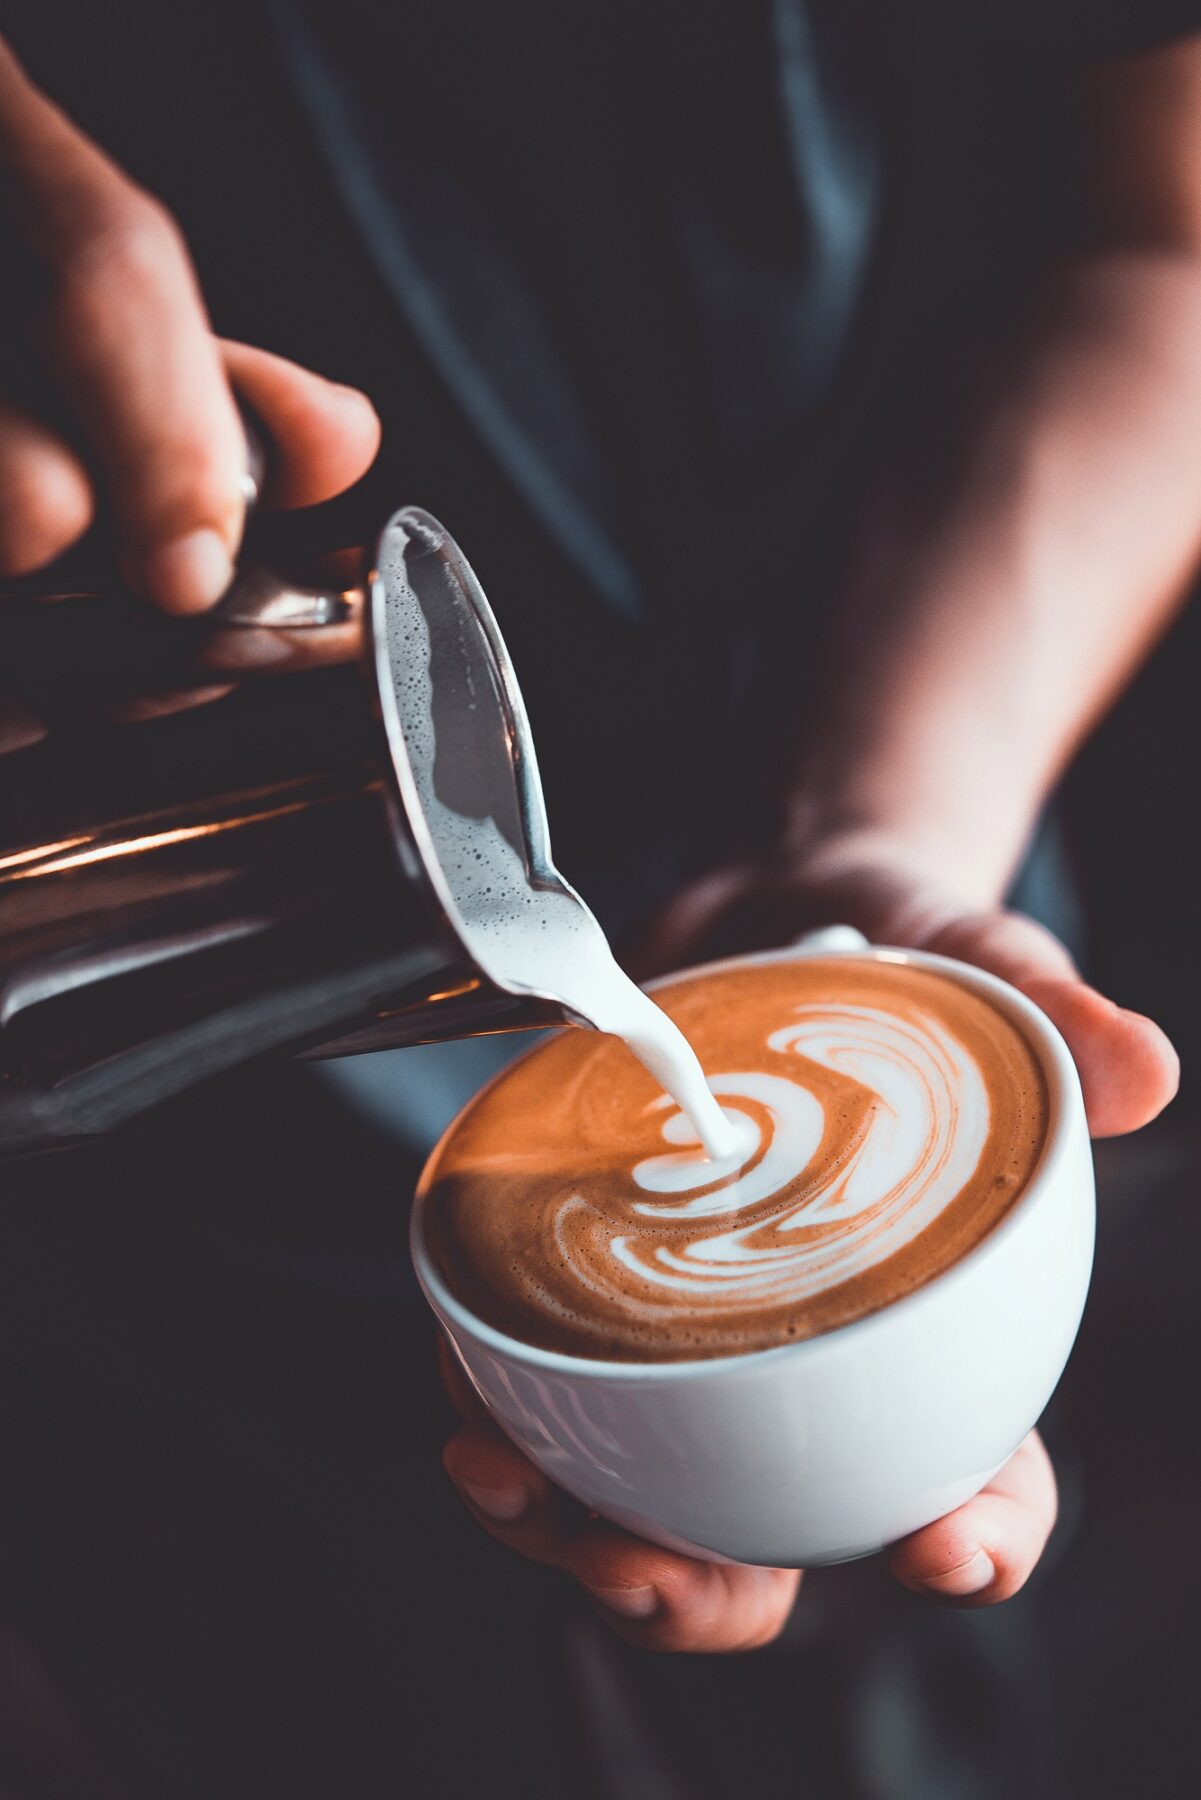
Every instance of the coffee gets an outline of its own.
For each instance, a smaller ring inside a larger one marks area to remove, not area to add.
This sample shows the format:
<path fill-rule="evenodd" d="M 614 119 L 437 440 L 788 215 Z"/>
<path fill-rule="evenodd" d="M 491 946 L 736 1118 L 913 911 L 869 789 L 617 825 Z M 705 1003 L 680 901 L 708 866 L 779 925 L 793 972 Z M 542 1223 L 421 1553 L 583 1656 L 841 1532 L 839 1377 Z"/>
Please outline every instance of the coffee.
<path fill-rule="evenodd" d="M 514 692 L 481 706 L 455 706 L 454 695 L 497 690 L 496 667 L 480 652 L 479 595 L 463 628 L 465 601 L 442 568 L 442 607 L 431 617 L 425 600 L 409 580 L 405 552 L 409 538 L 401 531 L 384 562 L 389 584 L 387 631 L 394 703 L 403 736 L 404 756 L 431 853 L 445 885 L 444 903 L 473 962 L 504 991 L 554 998 L 571 1017 L 621 1038 L 690 1117 L 710 1154 L 731 1154 L 737 1141 L 706 1085 L 699 1063 L 677 1026 L 620 970 L 596 917 L 553 867 L 528 734 L 521 752 L 527 788 L 519 787 L 513 743 L 498 757 L 494 737 L 497 723 L 521 705 Z M 439 701 L 449 696 L 449 717 L 439 720 Z M 521 737 L 510 715 L 509 730 L 516 741 Z"/>
<path fill-rule="evenodd" d="M 709 1159 L 685 1117 L 618 1040 L 580 1031 L 562 1032 L 510 1068 L 471 1105 L 436 1151 L 424 1177 L 428 1252 L 451 1291 L 484 1321 L 522 1341 L 581 1357 L 651 1362 L 730 1356 L 813 1336 L 875 1312 L 945 1271 L 992 1230 L 1016 1201 L 1041 1158 L 1050 1107 L 1041 1064 L 1019 1028 L 982 996 L 947 976 L 882 958 L 838 956 L 732 964 L 666 984 L 655 997 L 691 1042 L 741 1144 L 730 1157 Z"/>

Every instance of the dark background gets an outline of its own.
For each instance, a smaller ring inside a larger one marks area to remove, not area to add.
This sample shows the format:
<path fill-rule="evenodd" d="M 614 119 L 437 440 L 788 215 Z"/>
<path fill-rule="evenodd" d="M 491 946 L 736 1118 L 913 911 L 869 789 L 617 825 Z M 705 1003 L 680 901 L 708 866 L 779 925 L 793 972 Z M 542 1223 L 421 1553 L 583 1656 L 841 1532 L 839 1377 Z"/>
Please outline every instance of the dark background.
<path fill-rule="evenodd" d="M 0 1777 L 14 1796 L 416 1795 L 455 1800 L 486 1793 L 627 1800 L 826 1797 L 830 1800 L 1064 1800 L 1194 1793 L 1199 1571 L 1192 1553 L 1201 1465 L 1195 1422 L 1201 1133 L 1195 1072 L 1199 984 L 1190 910 L 1199 872 L 1191 822 L 1198 749 L 1196 613 L 1185 617 L 1073 770 L 1060 808 L 1087 920 L 1091 971 L 1121 999 L 1161 1017 L 1185 1050 L 1185 1092 L 1160 1123 L 1133 1140 L 1099 1146 L 1100 1220 L 1096 1280 L 1077 1349 L 1044 1425 L 1062 1481 L 1062 1518 L 1044 1562 L 1022 1596 L 985 1614 L 941 1608 L 901 1592 L 873 1562 L 810 1576 L 782 1642 L 750 1658 L 661 1658 L 619 1645 L 569 1584 L 513 1561 L 476 1531 L 442 1478 L 437 1454 L 450 1423 L 434 1379 L 432 1332 L 408 1274 L 404 1213 L 415 1169 L 311 1068 L 263 1068 L 194 1095 L 87 1153 L 58 1156 L 9 1174 L 0 1226 L 0 1596 Z"/>
<path fill-rule="evenodd" d="M 1201 960 L 1198 950 L 1201 611 L 1188 611 L 1078 760 L 1055 809 L 1083 914 L 1087 971 L 1109 994 L 1160 1019 L 1183 1051 L 1185 1090 L 1161 1123 L 1132 1141 L 1099 1147 L 1101 1211 L 1096 1282 L 1077 1351 L 1045 1424 L 1062 1479 L 1063 1517 L 1045 1562 L 1021 1597 L 993 1613 L 943 1610 L 901 1592 L 874 1563 L 810 1578 L 782 1643 L 749 1658 L 653 1658 L 618 1645 L 569 1586 L 510 1560 L 472 1528 L 441 1475 L 437 1454 L 449 1423 L 434 1377 L 432 1332 L 408 1272 L 404 1212 L 416 1168 L 310 1068 L 259 1068 L 190 1097 L 96 1148 L 5 1172 L 0 1244 L 0 1792 L 19 1800 L 412 1795 L 431 1800 L 514 1793 L 545 1800 L 978 1800 L 1190 1795 L 1196 1791 L 1201 1450 L 1196 1431 L 1198 1188 L 1201 1169 Z M 113 1 L 87 55 L 69 57 L 72 7 L 39 32 L 44 69 L 80 116 L 107 110 L 105 139 L 134 161 L 147 131 L 171 142 L 161 184 L 186 215 L 200 255 L 232 241 L 232 268 L 204 268 L 226 323 L 346 379 L 371 383 L 373 338 L 392 318 L 347 241 L 310 230 L 316 185 L 286 209 L 293 142 L 254 131 L 259 95 L 240 48 L 196 12 L 177 54 L 195 81 L 163 82 L 124 113 L 115 101 L 146 11 Z M 531 575 L 511 528 L 513 494 L 455 420 L 417 438 L 405 426 L 413 412 L 437 416 L 443 400 L 422 358 L 399 344 L 380 397 L 390 421 L 389 499 L 417 497 L 448 516 L 497 596 Z M 602 627 L 587 694 L 563 694 L 549 678 L 534 723 L 549 742 L 579 704 L 596 711 L 593 744 L 618 731 L 604 697 L 628 662 L 624 638 Z M 550 632 L 512 644 L 519 670 L 575 654 L 578 573 L 542 544 L 536 584 L 565 602 Z M 607 829 L 630 797 L 605 779 L 547 767 L 593 831 Z M 216 119 L 188 95 L 232 68 L 229 116 Z M 223 189 L 211 168 L 250 143 Z M 346 333 L 347 294 L 372 329 Z M 231 225 L 225 203 L 236 182 L 246 202 Z"/>
<path fill-rule="evenodd" d="M 1061 814 L 1089 926 L 1089 959 L 1096 981 L 1116 998 L 1160 1020 L 1181 1049 L 1185 1090 L 1181 1110 L 1195 1110 L 1201 1070 L 1201 949 L 1196 942 L 1201 886 L 1201 837 L 1196 828 L 1201 780 L 1201 610 L 1194 598 L 1133 684 L 1085 748 L 1064 784 Z"/>

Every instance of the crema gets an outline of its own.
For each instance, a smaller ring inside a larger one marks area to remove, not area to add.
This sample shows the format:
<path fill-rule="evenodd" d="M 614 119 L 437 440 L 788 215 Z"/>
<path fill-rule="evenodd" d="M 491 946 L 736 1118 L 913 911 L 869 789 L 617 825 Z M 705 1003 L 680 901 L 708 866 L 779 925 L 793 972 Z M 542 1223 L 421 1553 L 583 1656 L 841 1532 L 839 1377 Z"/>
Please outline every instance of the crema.
<path fill-rule="evenodd" d="M 520 1060 L 472 1104 L 440 1145 L 425 1175 L 429 1251 L 452 1292 L 483 1319 L 514 1337 L 567 1354 L 628 1361 L 687 1360 L 760 1350 L 834 1329 L 886 1306 L 945 1271 L 997 1226 L 1030 1180 L 1048 1135 L 1048 1095 L 1040 1063 L 1018 1026 L 982 996 L 951 978 L 884 958 L 836 956 L 730 964 L 659 987 L 655 998 L 691 1044 L 730 1127 L 729 1154 L 708 1156 L 686 1115 L 617 1039 L 568 1029 Z"/>

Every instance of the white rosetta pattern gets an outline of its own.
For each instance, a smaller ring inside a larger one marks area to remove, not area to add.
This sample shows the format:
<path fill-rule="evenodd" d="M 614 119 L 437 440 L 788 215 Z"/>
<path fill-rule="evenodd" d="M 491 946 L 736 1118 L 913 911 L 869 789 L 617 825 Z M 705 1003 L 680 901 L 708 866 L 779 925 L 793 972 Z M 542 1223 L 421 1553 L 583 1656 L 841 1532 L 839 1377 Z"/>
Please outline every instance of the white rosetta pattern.
<path fill-rule="evenodd" d="M 796 1077 L 750 1072 L 711 1076 L 709 1084 L 742 1137 L 740 1153 L 717 1162 L 701 1158 L 695 1133 L 682 1113 L 671 1109 L 661 1131 L 672 1149 L 636 1164 L 632 1182 L 646 1198 L 633 1201 L 631 1229 L 612 1235 L 607 1248 L 626 1273 L 581 1264 L 561 1227 L 586 1200 L 573 1194 L 560 1211 L 559 1248 L 578 1279 L 593 1291 L 654 1315 L 654 1289 L 675 1308 L 692 1296 L 699 1312 L 800 1302 L 887 1260 L 929 1227 L 972 1179 L 987 1140 L 991 1113 L 983 1074 L 966 1048 L 933 1016 L 916 1012 L 906 1019 L 863 1004 L 815 1004 L 798 1008 L 791 1022 L 768 1037 L 768 1049 L 797 1058 Z M 814 1064 L 848 1078 L 871 1095 L 863 1124 L 824 1169 L 810 1166 L 827 1130 L 822 1103 L 806 1084 L 805 1070 Z M 695 1232 L 678 1228 L 695 1220 Z"/>

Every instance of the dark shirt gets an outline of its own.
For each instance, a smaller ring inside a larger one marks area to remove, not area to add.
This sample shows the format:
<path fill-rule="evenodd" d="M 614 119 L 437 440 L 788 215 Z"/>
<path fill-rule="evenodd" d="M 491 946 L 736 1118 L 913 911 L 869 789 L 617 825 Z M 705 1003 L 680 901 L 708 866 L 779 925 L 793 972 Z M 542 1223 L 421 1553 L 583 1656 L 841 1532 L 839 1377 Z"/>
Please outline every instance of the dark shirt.
<path fill-rule="evenodd" d="M 1201 18 L 1198 0 L 1062 6 L 933 0 L 611 0 L 603 7 L 520 0 L 489 8 L 466 0 L 270 0 L 167 12 L 142 0 L 108 5 L 17 7 L 13 36 L 49 89 L 181 217 L 218 328 L 294 356 L 371 392 L 385 420 L 384 455 L 350 506 L 363 536 L 399 501 L 419 501 L 444 518 L 472 558 L 500 616 L 532 714 L 560 861 L 616 925 L 695 860 L 762 831 L 773 724 L 800 710 L 844 510 L 892 389 L 922 366 L 923 342 L 976 313 L 1019 275 L 1055 218 L 1055 96 L 1066 59 L 1152 42 Z"/>
<path fill-rule="evenodd" d="M 825 406 L 853 328 L 878 222 L 883 137 L 878 24 L 871 0 L 813 10 L 792 0 L 753 0 L 739 9 L 736 33 L 725 0 L 616 0 L 600 9 L 524 0 L 493 10 L 449 0 L 435 8 L 381 8 L 362 0 L 275 0 L 279 44 L 326 155 L 404 313 L 493 451 L 511 468 L 535 509 L 610 603 L 636 617 L 664 601 L 656 576 L 661 539 L 701 530 L 717 508 L 751 504 L 775 460 L 792 455 Z"/>
<path fill-rule="evenodd" d="M 474 559 L 500 615 L 530 704 L 562 862 L 611 921 L 670 876 L 692 770 L 712 777 L 693 839 L 715 854 L 765 767 L 745 698 L 763 645 L 798 685 L 834 499 L 853 477 L 889 383 L 925 336 L 990 299 L 1054 221 L 1054 95 L 1065 58 L 1139 46 L 1197 21 L 1201 4 L 975 0 L 614 0 L 602 9 L 560 1 L 316 0 L 178 8 L 150 0 L 30 4 L 0 14 L 41 82 L 182 220 L 217 326 L 366 388 L 386 421 L 381 465 L 340 514 L 365 535 L 392 504 L 417 500 L 443 516 Z M 871 1635 L 867 1695 L 827 1635 L 801 1659 L 644 1659 L 601 1637 L 563 1589 L 494 1550 L 445 1493 L 426 1324 L 407 1281 L 400 1199 L 414 1172 L 303 1071 L 279 1067 L 183 1102 L 92 1152 L 21 1172 L 0 1211 L 0 1417 L 8 1471 L 0 1490 L 0 1617 L 22 1621 L 120 1776 L 56 1792 L 298 1796 L 631 1793 L 644 1777 L 661 1793 L 849 1792 L 847 1744 L 888 1754 L 855 1791 L 988 1793 L 1064 1793 L 1010 1694 L 995 1719 L 977 1704 L 1026 1650 L 1009 1616 L 993 1639 Z M 909 1715 L 940 1681 L 958 1709 L 945 1743 Z M 46 1703 L 13 1686 L 11 1634 L 1 1633 L 8 1691 L 47 1740 Z M 880 1686 L 881 1650 L 892 1644 L 893 1686 Z M 25 1747 L 7 1729 L 5 1770 Z M 979 1740 L 968 1772 L 964 1717 Z"/>

